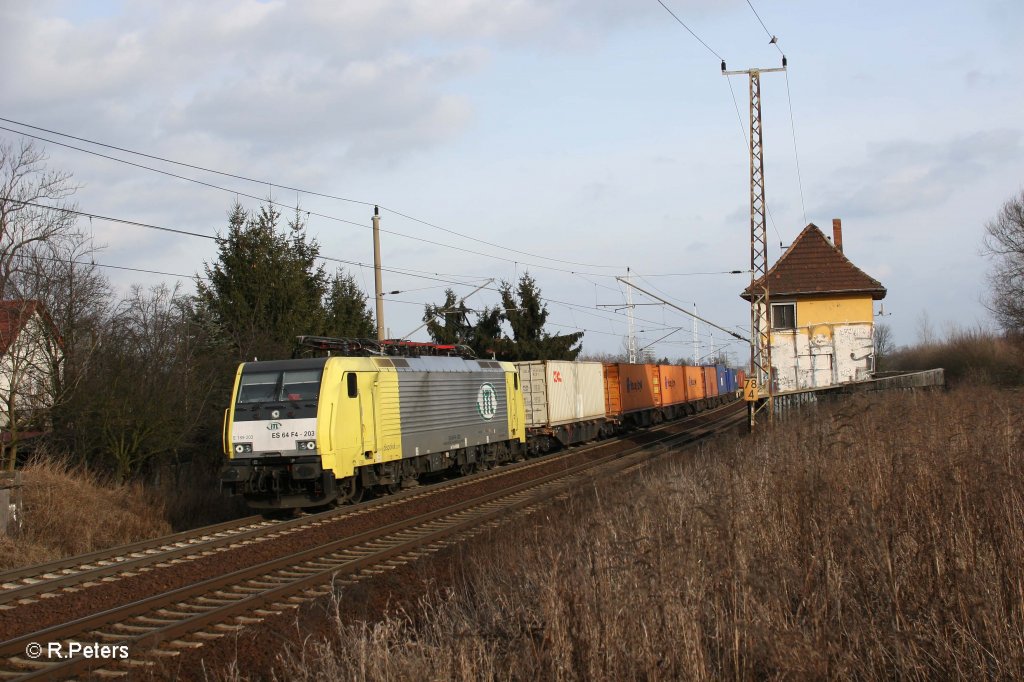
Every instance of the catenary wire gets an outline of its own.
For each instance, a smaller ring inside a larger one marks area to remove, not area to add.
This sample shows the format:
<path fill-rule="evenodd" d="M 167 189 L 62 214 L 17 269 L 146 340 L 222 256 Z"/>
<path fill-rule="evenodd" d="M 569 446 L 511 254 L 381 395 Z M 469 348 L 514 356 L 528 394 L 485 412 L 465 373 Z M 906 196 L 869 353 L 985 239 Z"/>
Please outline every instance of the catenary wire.
<path fill-rule="evenodd" d="M 746 0 L 748 5 L 763 28 L 766 34 L 771 38 L 771 42 L 781 54 L 783 53 L 776 37 L 776 36 L 769 31 L 758 13 L 752 4 L 750 0 Z"/>
<path fill-rule="evenodd" d="M 186 236 L 198 237 L 216 242 L 222 242 L 223 238 L 211 235 L 165 227 L 146 223 L 96 214 L 65 207 L 50 206 L 16 199 L 9 197 L 0 197 L 0 201 L 9 201 L 36 208 L 61 212 L 114 223 L 166 232 Z M 462 286 L 473 286 L 476 282 L 469 282 L 450 280 L 419 274 L 412 274 L 416 271 L 411 271 L 382 267 L 382 271 Z M 316 257 L 321 260 L 362 267 L 373 267 L 373 265 L 351 260 L 322 255 Z"/>
<path fill-rule="evenodd" d="M 785 72 L 788 105 L 791 122 L 791 128 L 793 140 L 794 153 L 803 218 L 805 224 L 808 222 L 807 217 L 799 158 L 797 144 L 790 86 L 787 68 Z M 748 5 L 767 35 L 771 38 L 771 42 L 782 55 L 785 56 L 783 52 L 776 36 L 771 33 L 750 0 L 746 0 Z"/>
<path fill-rule="evenodd" d="M 686 24 L 661 0 L 656 0 L 671 16 L 713 55 L 721 61 L 725 60 L 703 40 Z"/>
<path fill-rule="evenodd" d="M 187 167 L 292 191 L 370 206 L 375 204 L 353 199 L 348 199 L 256 180 L 225 172 L 208 169 L 190 164 L 179 162 L 94 141 L 0 117 L 0 121 L 4 121 L 108 148 Z M 136 167 L 246 198 L 262 201 L 264 198 L 217 185 L 193 178 L 150 167 L 42 137 L 0 126 L 0 130 L 5 131 Z M 443 247 L 517 264 L 568 273 L 585 279 L 587 276 L 611 278 L 616 276 L 603 273 L 590 273 L 530 263 L 479 252 L 381 228 L 381 233 L 407 238 Z M 342 223 L 365 229 L 372 229 L 365 224 L 337 217 L 304 210 L 299 205 L 293 206 L 281 203 L 281 206 L 307 215 Z M 380 208 L 405 218 L 443 230 L 444 228 L 380 205 Z M 542 256 L 537 256 L 543 259 L 566 263 L 574 262 Z M 618 291 L 612 287 L 591 282 L 597 286 L 613 291 Z M 534 255 L 498 245 L 493 246 L 529 255 Z M 613 268 L 621 268 L 620 266 L 594 265 L 590 267 Z M 673 273 L 677 274 L 719 274 L 717 273 Z M 657 273 L 647 276 L 662 276 Z M 476 239 L 482 243 L 492 243 Z M 462 235 L 451 230 L 453 234 Z M 417 270 L 406 269 L 412 272 Z"/>
<path fill-rule="evenodd" d="M 750 151 L 750 142 L 748 137 L 746 131 L 732 84 L 731 77 L 726 77 L 734 105 L 737 115 L 738 121 L 746 150 Z M 766 202 L 765 203 L 765 210 L 768 216 L 770 222 L 779 239 L 781 245 L 782 241 L 781 235 Z"/>
<path fill-rule="evenodd" d="M 88 150 L 27 133 L 0 126 L 0 130 L 3 130 L 85 153 L 94 155 L 197 184 L 235 195 L 263 202 L 264 198 L 188 177 Z M 574 270 L 534 263 L 528 263 L 514 259 L 487 253 L 386 229 L 379 229 L 380 233 L 387 234 L 483 257 L 549 270 L 576 274 Z M 281 202 L 281 206 L 304 214 L 308 217 L 313 216 L 366 229 L 373 229 L 368 225 L 326 214 L 306 210 L 297 205 L 293 206 Z M 587 273 L 593 276 L 614 277 L 601 273 Z M 617 266 L 601 266 L 600 267 L 615 267 Z"/>
<path fill-rule="evenodd" d="M 88 218 L 112 222 L 129 226 L 156 230 L 184 236 L 198 237 L 220 243 L 224 239 L 211 235 L 170 228 L 97 214 L 64 207 L 56 207 L 0 196 L 0 200 L 9 201 L 36 208 L 61 212 Z M 597 311 L 582 305 L 544 297 L 545 302 L 578 310 L 597 318 L 612 321 L 622 321 L 615 318 L 597 314 L 597 312 L 607 312 L 620 318 L 625 317 L 625 313 L 614 311 Z M 415 271 L 403 271 L 398 269 L 382 267 L 382 271 L 459 286 L 475 286 L 477 281 L 468 282 L 442 279 L 415 273 Z M 186 278 L 199 277 L 206 278 L 198 274 L 195 275 L 182 275 L 177 273 L 161 272 L 123 266 L 104 265 L 103 267 Z M 319 255 L 317 259 L 365 268 L 372 268 L 371 264 L 328 256 Z M 661 324 L 653 320 L 634 316 L 636 321 L 652 324 Z M 500 288 L 492 287 L 486 287 L 482 289 L 500 293 Z M 386 299 L 393 302 L 397 299 Z"/>
<path fill-rule="evenodd" d="M 381 209 L 415 222 L 468 240 L 527 256 L 564 264 L 599 268 L 622 269 L 616 265 L 591 264 L 550 257 L 505 246 L 465 234 L 416 217 L 381 204 L 348 198 L 292 187 L 274 182 L 265 181 L 132 150 L 1 117 L 1 121 L 106 148 L 200 171 L 271 187 L 319 197 L 367 206 L 377 206 Z M 147 170 L 168 175 L 175 178 L 197 183 L 228 192 L 232 190 L 201 181 L 111 156 L 0 126 L 1 130 L 23 135 L 82 152 Z"/>

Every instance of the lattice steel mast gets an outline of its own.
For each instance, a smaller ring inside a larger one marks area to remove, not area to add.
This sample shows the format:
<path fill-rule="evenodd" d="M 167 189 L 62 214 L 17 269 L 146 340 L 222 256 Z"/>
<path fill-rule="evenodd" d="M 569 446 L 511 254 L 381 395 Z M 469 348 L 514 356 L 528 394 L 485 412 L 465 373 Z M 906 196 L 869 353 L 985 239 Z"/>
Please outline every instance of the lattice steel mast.
<path fill-rule="evenodd" d="M 771 379 L 770 296 L 767 274 L 768 268 L 764 174 L 762 134 L 760 73 L 779 72 L 786 70 L 786 59 L 783 55 L 782 68 L 752 69 L 741 71 L 727 71 L 724 60 L 721 65 L 723 76 L 747 75 L 749 80 L 750 110 L 750 199 L 751 327 L 750 346 L 751 350 L 750 371 L 759 392 L 759 399 L 750 403 L 749 418 L 751 427 L 755 424 L 757 414 L 766 409 L 771 419 L 773 387 Z"/>

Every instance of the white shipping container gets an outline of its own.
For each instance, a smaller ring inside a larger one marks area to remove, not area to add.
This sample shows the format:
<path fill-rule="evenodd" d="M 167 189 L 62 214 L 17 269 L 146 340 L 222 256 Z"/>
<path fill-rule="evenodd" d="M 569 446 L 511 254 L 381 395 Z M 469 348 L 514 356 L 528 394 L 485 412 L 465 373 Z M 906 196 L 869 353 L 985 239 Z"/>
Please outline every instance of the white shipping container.
<path fill-rule="evenodd" d="M 551 426 L 603 417 L 605 412 L 603 365 L 598 362 L 539 361 L 516 363 L 520 376 L 526 408 L 527 427 Z"/>

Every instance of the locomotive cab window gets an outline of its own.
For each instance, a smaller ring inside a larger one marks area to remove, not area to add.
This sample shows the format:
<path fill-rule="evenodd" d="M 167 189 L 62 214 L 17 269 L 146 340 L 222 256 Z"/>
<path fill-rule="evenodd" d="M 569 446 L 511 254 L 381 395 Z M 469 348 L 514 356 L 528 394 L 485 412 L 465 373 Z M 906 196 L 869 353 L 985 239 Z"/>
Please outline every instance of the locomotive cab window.
<path fill-rule="evenodd" d="M 316 401 L 318 399 L 321 380 L 321 369 L 297 370 L 242 373 L 238 395 L 238 404 L 274 402 Z"/>
<path fill-rule="evenodd" d="M 795 303 L 786 303 L 784 304 L 772 304 L 772 329 L 779 330 L 791 330 L 796 328 L 795 311 L 796 313 Z"/>
<path fill-rule="evenodd" d="M 348 397 L 353 398 L 358 397 L 358 392 L 357 377 L 355 373 L 349 373 L 346 375 L 347 379 L 347 391 Z"/>

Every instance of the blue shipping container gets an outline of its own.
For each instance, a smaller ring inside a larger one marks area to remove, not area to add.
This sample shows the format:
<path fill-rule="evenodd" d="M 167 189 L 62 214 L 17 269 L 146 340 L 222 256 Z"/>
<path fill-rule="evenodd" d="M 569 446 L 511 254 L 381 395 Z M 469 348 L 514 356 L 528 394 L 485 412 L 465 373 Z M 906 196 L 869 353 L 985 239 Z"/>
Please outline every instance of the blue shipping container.
<path fill-rule="evenodd" d="M 718 393 L 721 397 L 728 393 L 728 369 L 723 365 L 715 365 L 716 369 L 718 388 Z"/>

